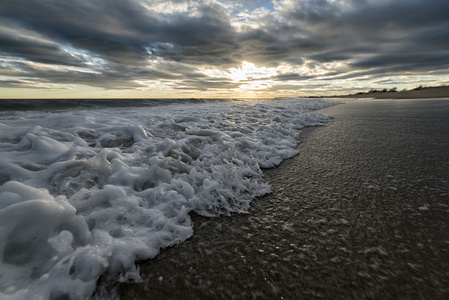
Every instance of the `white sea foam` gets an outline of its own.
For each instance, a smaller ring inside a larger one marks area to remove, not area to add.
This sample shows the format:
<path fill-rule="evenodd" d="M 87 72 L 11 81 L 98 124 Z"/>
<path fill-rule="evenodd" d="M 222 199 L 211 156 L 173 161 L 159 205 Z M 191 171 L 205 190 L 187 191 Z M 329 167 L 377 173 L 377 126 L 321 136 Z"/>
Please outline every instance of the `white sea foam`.
<path fill-rule="evenodd" d="M 140 280 L 134 261 L 152 258 L 157 255 L 160 249 L 184 241 L 194 233 L 189 213 L 193 211 L 204 216 L 228 215 L 234 212 L 246 212 L 252 199 L 270 191 L 269 186 L 263 181 L 261 169 L 276 166 L 283 160 L 298 153 L 299 130 L 305 126 L 319 125 L 328 121 L 328 117 L 312 111 L 335 104 L 316 100 L 279 100 L 247 102 L 236 101 L 164 106 L 42 112 L 36 111 L 0 112 L 0 299 L 49 299 L 66 296 L 74 299 L 89 297 L 95 289 L 97 279 L 103 274 L 121 280 Z"/>

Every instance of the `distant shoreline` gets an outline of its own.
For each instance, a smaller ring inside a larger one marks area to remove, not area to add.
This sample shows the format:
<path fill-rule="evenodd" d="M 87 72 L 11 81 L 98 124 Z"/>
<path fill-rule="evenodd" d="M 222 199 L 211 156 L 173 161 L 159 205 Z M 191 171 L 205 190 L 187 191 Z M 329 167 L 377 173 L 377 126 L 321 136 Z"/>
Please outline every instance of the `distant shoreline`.
<path fill-rule="evenodd" d="M 398 91 L 399 92 L 387 91 L 385 92 L 381 91 L 369 92 L 356 94 L 342 95 L 337 95 L 329 97 L 331 98 L 364 98 L 387 99 L 409 99 L 432 98 L 449 98 L 449 86 L 442 86 L 440 87 L 427 87 L 417 88 L 412 90 Z"/>

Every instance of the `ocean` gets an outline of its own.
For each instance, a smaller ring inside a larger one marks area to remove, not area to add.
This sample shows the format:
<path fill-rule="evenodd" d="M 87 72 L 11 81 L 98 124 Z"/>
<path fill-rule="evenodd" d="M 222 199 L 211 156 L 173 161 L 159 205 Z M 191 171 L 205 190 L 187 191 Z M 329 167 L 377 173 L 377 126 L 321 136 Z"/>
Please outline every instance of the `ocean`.
<path fill-rule="evenodd" d="M 270 186 L 264 181 L 262 169 L 275 167 L 283 161 L 297 155 L 301 128 L 326 124 L 331 118 L 315 111 L 338 103 L 317 99 L 247 100 L 202 99 L 97 99 L 65 100 L 0 100 L 0 299 L 52 299 L 64 297 L 81 300 L 93 294 L 100 276 L 123 282 L 140 280 L 140 274 L 134 262 L 154 258 L 161 249 L 181 243 L 194 234 L 191 219 L 191 212 L 206 217 L 247 213 L 252 199 L 270 192 Z"/>

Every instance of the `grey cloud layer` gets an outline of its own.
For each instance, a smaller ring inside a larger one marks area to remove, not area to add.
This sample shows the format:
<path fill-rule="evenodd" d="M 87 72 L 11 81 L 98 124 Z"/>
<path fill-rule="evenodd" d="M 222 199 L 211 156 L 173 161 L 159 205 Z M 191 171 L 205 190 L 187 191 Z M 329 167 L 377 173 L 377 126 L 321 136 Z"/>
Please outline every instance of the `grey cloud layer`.
<path fill-rule="evenodd" d="M 180 88 L 201 90 L 236 87 L 236 83 L 209 79 L 196 69 L 202 66 L 213 66 L 225 69 L 238 66 L 244 60 L 260 65 L 276 66 L 283 62 L 298 67 L 308 62 L 322 63 L 339 61 L 346 62 L 349 67 L 345 72 L 383 75 L 396 74 L 402 70 L 406 72 L 421 72 L 449 70 L 449 35 L 448 0 L 397 0 L 372 2 L 363 0 L 341 1 L 311 0 L 299 1 L 292 7 L 288 7 L 265 17 L 259 21 L 259 28 L 244 27 L 240 31 L 233 27 L 231 21 L 232 17 L 218 4 L 203 4 L 193 9 L 197 10 L 194 16 L 184 13 L 162 13 L 150 10 L 137 0 L 77 0 L 69 1 L 47 0 L 26 0 L 22 1 L 1 1 L 0 6 L 0 55 L 3 59 L 0 75 L 9 75 L 15 72 L 19 78 L 29 78 L 42 83 L 75 83 L 107 88 L 132 88 L 138 86 L 134 80 L 180 80 Z M 311 79 L 311 75 L 292 73 L 271 78 L 282 82 Z M 31 63 L 74 67 L 67 71 L 49 70 Z M 95 64 L 76 50 L 98 59 Z M 6 57 L 14 57 L 16 63 L 7 63 Z M 340 77 L 351 77 L 350 73 L 341 73 Z M 7 83 L 19 86 L 21 81 Z M 163 62 L 152 66 L 155 61 Z"/>

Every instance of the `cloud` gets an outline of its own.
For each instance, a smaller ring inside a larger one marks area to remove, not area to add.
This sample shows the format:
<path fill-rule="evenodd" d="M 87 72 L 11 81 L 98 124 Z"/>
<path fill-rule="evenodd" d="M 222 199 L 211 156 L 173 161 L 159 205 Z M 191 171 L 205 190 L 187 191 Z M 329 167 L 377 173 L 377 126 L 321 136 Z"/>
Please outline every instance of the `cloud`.
<path fill-rule="evenodd" d="M 72 66 L 78 66 L 80 67 L 84 65 L 84 61 L 78 57 L 74 57 L 62 48 L 60 44 L 44 37 L 38 33 L 21 28 L 12 24 L 5 23 L 0 29 L 1 33 L 0 38 L 0 53 L 22 58 L 26 60 L 42 63 Z"/>
<path fill-rule="evenodd" d="M 98 55 L 107 61 L 124 64 L 139 65 L 148 58 L 149 54 L 157 53 L 160 57 L 176 60 L 185 60 L 195 62 L 206 62 L 214 64 L 224 60 L 230 60 L 225 56 L 234 46 L 232 29 L 224 12 L 215 5 L 198 6 L 196 16 L 181 14 L 160 15 L 157 11 L 150 11 L 137 1 L 122 0 L 96 1 L 33 1 L 29 0 L 18 2 L 11 1 L 4 4 L 0 16 L 4 19 L 13 21 L 58 43 L 66 43 L 77 49 L 82 49 Z M 34 59 L 42 59 L 37 54 Z M 172 45 L 165 48 L 161 45 Z"/>
<path fill-rule="evenodd" d="M 20 1 L 3 1 L 0 5 L 0 62 L 4 85 L 19 86 L 24 81 L 28 87 L 32 83 L 76 84 L 107 89 L 140 87 L 142 81 L 165 80 L 175 89 L 196 89 L 200 91 L 239 88 L 240 84 L 230 77 L 219 79 L 207 76 L 203 69 L 220 69 L 224 75 L 231 74 L 229 70 L 239 68 L 245 60 L 261 68 L 276 68 L 282 65 L 289 65 L 291 70 L 276 75 L 268 74 L 252 80 L 268 79 L 284 83 L 301 81 L 305 83 L 319 80 L 344 79 L 397 75 L 403 72 L 411 76 L 430 71 L 447 74 L 449 70 L 448 54 L 449 40 L 447 33 L 449 2 L 445 0 L 342 0 L 338 1 L 324 0 L 233 1 L 217 0 L 191 1 L 133 0 L 60 1 L 56 0 L 24 0 Z"/>
<path fill-rule="evenodd" d="M 223 80 L 184 80 L 173 87 L 176 89 L 181 89 L 206 91 L 212 89 L 216 89 L 220 90 L 227 89 L 238 88 L 241 84 Z"/>

